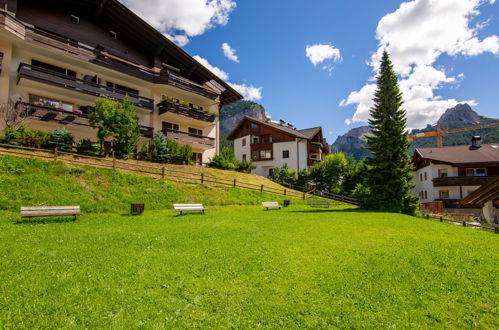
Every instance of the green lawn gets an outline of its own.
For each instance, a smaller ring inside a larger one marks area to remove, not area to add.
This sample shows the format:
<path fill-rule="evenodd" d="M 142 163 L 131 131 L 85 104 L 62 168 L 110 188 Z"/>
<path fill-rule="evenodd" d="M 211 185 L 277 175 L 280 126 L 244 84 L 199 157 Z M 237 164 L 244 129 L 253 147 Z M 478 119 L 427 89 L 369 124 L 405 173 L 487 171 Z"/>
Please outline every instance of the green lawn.
<path fill-rule="evenodd" d="M 499 327 L 499 235 L 467 228 L 395 214 L 361 212 L 354 209 L 334 209 L 310 212 L 310 207 L 295 205 L 279 211 L 264 211 L 254 206 L 213 207 L 204 215 L 195 214 L 177 217 L 172 210 L 152 211 L 136 217 L 96 213 L 83 215 L 78 224 L 58 219 L 19 222 L 18 214 L 0 210 L 0 328 L 111 327 L 193 327 L 290 328 L 429 327 L 466 328 L 474 326 L 493 329 Z"/>

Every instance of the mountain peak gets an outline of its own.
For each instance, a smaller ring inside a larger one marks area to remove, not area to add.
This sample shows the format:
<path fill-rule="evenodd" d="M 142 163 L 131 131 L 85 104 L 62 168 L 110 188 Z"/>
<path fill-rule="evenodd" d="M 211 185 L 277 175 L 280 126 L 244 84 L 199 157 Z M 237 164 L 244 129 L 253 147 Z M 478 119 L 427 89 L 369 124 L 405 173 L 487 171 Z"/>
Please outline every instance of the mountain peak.
<path fill-rule="evenodd" d="M 480 121 L 481 117 L 471 108 L 469 104 L 465 103 L 461 104 L 457 104 L 455 107 L 447 109 L 443 115 L 442 115 L 438 121 L 438 125 L 439 124 L 450 122 L 476 122 Z"/>

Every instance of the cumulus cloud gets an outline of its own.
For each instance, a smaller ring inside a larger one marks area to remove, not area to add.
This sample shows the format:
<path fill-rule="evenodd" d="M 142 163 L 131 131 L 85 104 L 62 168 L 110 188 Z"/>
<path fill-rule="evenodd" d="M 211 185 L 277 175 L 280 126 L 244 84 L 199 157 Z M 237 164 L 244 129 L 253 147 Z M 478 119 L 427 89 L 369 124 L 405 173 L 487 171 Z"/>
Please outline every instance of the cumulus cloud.
<path fill-rule="evenodd" d="M 238 55 L 237 57 L 235 54 L 235 49 L 234 49 L 227 43 L 223 43 L 222 45 L 222 49 L 225 57 L 234 62 L 239 63 Z"/>
<path fill-rule="evenodd" d="M 172 40 L 180 45 L 184 45 L 189 41 L 189 37 L 197 36 L 218 25 L 224 26 L 228 23 L 230 14 L 236 7 L 235 1 L 229 0 L 119 0 L 125 5 L 154 27 Z"/>
<path fill-rule="evenodd" d="M 262 99 L 262 87 L 257 88 L 251 85 L 241 84 L 237 84 L 229 83 L 229 85 L 239 92 L 245 99 L 253 101 Z"/>
<path fill-rule="evenodd" d="M 220 78 L 225 81 L 229 79 L 229 77 L 228 73 L 217 67 L 212 65 L 204 58 L 198 55 L 194 55 L 193 58 Z"/>
<path fill-rule="evenodd" d="M 251 85 L 241 84 L 237 84 L 228 82 L 228 84 L 241 94 L 245 99 L 252 100 L 258 100 L 262 99 L 262 87 L 255 87 Z M 217 67 L 212 65 L 204 58 L 198 55 L 193 56 L 197 61 L 208 69 L 213 73 L 223 80 L 228 81 L 229 79 L 229 74 Z"/>
<path fill-rule="evenodd" d="M 460 102 L 468 102 L 473 105 L 477 103 L 473 100 L 461 100 L 449 99 L 445 100 L 434 93 L 445 85 L 459 82 L 463 77 L 461 73 L 455 77 L 449 76 L 442 68 L 438 69 L 433 65 L 443 53 L 452 56 L 462 55 L 467 56 L 474 56 L 488 52 L 499 56 L 499 38 L 495 35 L 488 36 L 481 40 L 477 37 L 479 29 L 484 25 L 470 26 L 471 20 L 477 16 L 481 5 L 486 5 L 486 1 L 480 0 L 438 0 L 414 0 L 402 3 L 396 11 L 386 15 L 379 21 L 376 32 L 376 38 L 379 42 L 379 47 L 372 55 L 369 63 L 375 74 L 378 70 L 382 52 L 386 49 L 390 54 L 396 72 L 400 78 L 400 87 L 404 97 L 404 106 L 408 115 L 408 126 L 413 128 L 423 126 L 427 123 L 435 121 L 448 108 Z M 369 111 L 372 105 L 372 99 L 375 88 L 370 78 L 366 85 L 358 91 L 351 92 L 347 98 L 341 101 L 340 106 L 356 105 L 356 110 L 352 122 L 367 121 L 369 117 Z M 495 0 L 489 0 L 491 5 Z"/>
<path fill-rule="evenodd" d="M 306 55 L 314 66 L 323 62 L 327 60 L 332 60 L 333 62 L 337 62 L 341 60 L 340 50 L 330 43 L 328 44 L 324 44 L 306 45 Z"/>

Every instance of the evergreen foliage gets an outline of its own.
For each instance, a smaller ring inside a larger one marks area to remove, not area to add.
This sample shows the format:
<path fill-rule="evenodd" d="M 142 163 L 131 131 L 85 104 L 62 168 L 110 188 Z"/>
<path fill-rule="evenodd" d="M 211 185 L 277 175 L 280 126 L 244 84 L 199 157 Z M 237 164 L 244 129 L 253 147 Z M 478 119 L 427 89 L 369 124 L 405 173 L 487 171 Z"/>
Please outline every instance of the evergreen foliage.
<path fill-rule="evenodd" d="M 165 136 L 160 130 L 155 133 L 154 139 L 145 143 L 142 147 L 139 153 L 139 158 L 143 160 L 154 162 L 163 163 L 167 163 L 170 158 L 168 151 L 168 144 L 167 140 Z"/>
<path fill-rule="evenodd" d="M 66 129 L 64 128 L 59 128 L 55 130 L 54 130 L 51 136 L 51 138 L 50 142 L 53 146 L 58 148 L 63 151 L 72 152 L 73 138 L 72 134 Z"/>
<path fill-rule="evenodd" d="M 184 145 L 180 146 L 176 141 L 171 139 L 166 139 L 168 153 L 170 158 L 169 157 L 169 162 L 173 164 L 180 164 L 178 165 L 190 164 L 193 153 L 191 145 Z"/>
<path fill-rule="evenodd" d="M 418 199 L 410 192 L 414 185 L 411 181 L 412 177 L 410 159 L 407 151 L 410 145 L 406 128 L 406 113 L 401 107 L 403 103 L 402 94 L 399 89 L 396 75 L 388 53 L 384 51 L 377 80 L 377 88 L 374 99 L 374 105 L 371 110 L 369 123 L 373 136 L 367 136 L 367 150 L 373 155 L 366 159 L 367 170 L 364 177 L 363 187 L 356 188 L 356 195 L 362 207 L 366 209 L 408 213 L 412 214 L 416 211 Z"/>
<path fill-rule="evenodd" d="M 221 152 L 213 157 L 210 161 L 208 165 L 209 167 L 227 170 L 236 170 L 240 172 L 250 173 L 255 167 L 251 161 L 249 162 L 245 160 L 241 161 L 241 162 L 237 160 L 233 152 L 233 148 L 223 148 Z"/>

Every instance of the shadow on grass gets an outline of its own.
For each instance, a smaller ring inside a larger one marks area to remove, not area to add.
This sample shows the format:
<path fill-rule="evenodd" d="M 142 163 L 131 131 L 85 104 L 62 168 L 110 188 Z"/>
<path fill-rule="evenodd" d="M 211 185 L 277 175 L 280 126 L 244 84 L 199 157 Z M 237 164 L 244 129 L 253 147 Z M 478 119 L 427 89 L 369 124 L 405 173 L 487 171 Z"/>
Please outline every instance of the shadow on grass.
<path fill-rule="evenodd" d="M 14 220 L 14 224 L 17 225 L 24 225 L 22 224 L 31 225 L 47 224 L 54 223 L 78 223 L 78 221 L 75 222 L 72 216 L 67 216 L 69 217 L 46 217 L 26 218 L 22 218 Z"/>
<path fill-rule="evenodd" d="M 328 209 L 322 208 L 324 209 L 319 209 L 299 210 L 287 210 L 287 212 L 306 213 L 335 213 L 342 212 L 340 213 L 349 212 L 356 213 L 360 213 L 373 212 L 371 211 L 363 210 L 358 208 L 354 208 L 336 209 Z"/>

